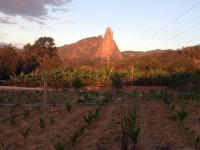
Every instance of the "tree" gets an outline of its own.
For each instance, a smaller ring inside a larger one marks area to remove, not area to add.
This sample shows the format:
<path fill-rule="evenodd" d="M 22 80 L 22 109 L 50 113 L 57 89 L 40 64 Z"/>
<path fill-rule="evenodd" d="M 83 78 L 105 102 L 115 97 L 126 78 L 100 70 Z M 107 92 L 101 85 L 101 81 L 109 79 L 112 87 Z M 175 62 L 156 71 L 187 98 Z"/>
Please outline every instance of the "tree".
<path fill-rule="evenodd" d="M 36 40 L 33 46 L 34 50 L 35 48 L 36 50 L 40 57 L 41 56 L 50 57 L 55 55 L 56 53 L 56 47 L 54 41 L 54 39 L 50 37 L 41 37 L 37 40 Z"/>
<path fill-rule="evenodd" d="M 16 67 L 18 59 L 18 56 L 14 48 L 6 46 L 7 47 L 1 48 L 0 49 L 0 80 L 6 80 L 10 78 L 10 75 L 16 71 Z"/>

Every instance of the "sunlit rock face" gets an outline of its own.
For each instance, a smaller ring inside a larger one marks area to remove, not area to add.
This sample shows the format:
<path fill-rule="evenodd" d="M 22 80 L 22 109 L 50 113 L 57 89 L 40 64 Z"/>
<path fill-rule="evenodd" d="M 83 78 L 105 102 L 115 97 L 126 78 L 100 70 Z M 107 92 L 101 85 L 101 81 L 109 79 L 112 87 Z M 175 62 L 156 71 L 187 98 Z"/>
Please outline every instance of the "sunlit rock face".
<path fill-rule="evenodd" d="M 113 32 L 111 28 L 109 26 L 106 30 L 105 34 L 103 38 L 103 41 L 101 46 L 97 51 L 95 55 L 97 57 L 99 57 L 109 59 L 119 59 L 117 60 L 121 59 L 119 60 L 123 59 L 123 57 L 121 53 L 120 52 L 120 51 L 113 38 Z"/>
<path fill-rule="evenodd" d="M 58 53 L 60 57 L 64 64 L 65 64 L 71 60 L 73 59 L 80 60 L 100 59 L 103 59 L 101 58 L 111 61 L 118 61 L 123 59 L 123 57 L 118 47 L 113 39 L 113 33 L 110 27 L 109 26 L 106 30 L 105 35 L 103 36 L 91 37 L 83 39 L 75 43 L 67 45 L 61 46 L 63 47 L 58 48 Z"/>

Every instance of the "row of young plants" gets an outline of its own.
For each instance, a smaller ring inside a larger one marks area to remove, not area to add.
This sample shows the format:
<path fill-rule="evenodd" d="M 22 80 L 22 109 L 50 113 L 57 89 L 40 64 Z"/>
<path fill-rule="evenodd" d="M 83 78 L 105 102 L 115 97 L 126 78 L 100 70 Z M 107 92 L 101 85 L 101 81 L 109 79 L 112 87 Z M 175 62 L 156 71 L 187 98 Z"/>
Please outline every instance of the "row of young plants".
<path fill-rule="evenodd" d="M 79 95 L 78 104 L 93 104 L 102 105 L 109 104 L 113 102 L 113 99 L 114 95 L 110 92 L 101 93 L 94 91 L 88 91 L 85 90 L 81 91 Z"/>
<path fill-rule="evenodd" d="M 131 149 L 132 150 L 136 150 L 137 148 L 137 143 L 139 138 L 140 132 L 140 128 L 138 127 L 137 118 L 137 111 L 138 107 L 137 102 L 139 99 L 139 93 L 138 91 L 134 91 L 133 94 L 133 100 L 131 100 L 131 106 L 129 107 L 128 114 L 124 113 L 121 117 L 121 129 L 120 142 L 120 146 L 121 150 L 127 150 Z"/>
<path fill-rule="evenodd" d="M 7 119 L 10 124 L 14 127 L 16 127 L 19 132 L 22 136 L 24 140 L 24 146 L 26 142 L 26 141 L 30 135 L 33 130 L 31 129 L 31 125 L 26 127 L 20 127 L 16 125 L 18 125 L 17 118 L 21 116 L 23 116 L 23 118 L 25 121 L 31 117 L 31 111 L 28 109 L 23 109 L 23 112 L 18 114 L 15 112 L 16 108 L 17 107 L 13 107 L 12 109 L 11 107 L 10 113 L 11 113 Z M 43 132 L 47 125 L 54 125 L 56 122 L 55 118 L 53 116 L 45 117 L 45 115 L 43 114 L 41 114 L 43 109 L 39 108 L 36 109 L 39 113 L 40 114 L 38 119 L 39 121 L 39 126 L 42 132 Z M 66 102 L 64 111 L 67 111 L 68 113 L 72 111 L 72 106 L 71 102 L 67 101 Z M 11 145 L 9 144 L 8 146 L 5 141 L 1 141 L 1 145 L 0 147 L 2 150 L 7 149 L 5 150 L 10 149 Z M 64 109 L 60 110 L 63 111 L 63 110 Z M 19 128 L 21 129 L 18 129 Z"/>
<path fill-rule="evenodd" d="M 84 133 L 85 129 L 92 123 L 96 121 L 99 117 L 100 113 L 100 108 L 98 108 L 93 111 L 89 111 L 86 115 L 83 116 L 83 118 L 85 122 L 85 123 L 76 129 L 73 134 L 66 138 L 67 139 L 61 142 L 54 142 L 53 138 L 52 140 L 51 138 L 51 143 L 52 143 L 55 150 L 60 150 L 71 149 L 75 148 L 76 144 L 80 138 Z"/>
<path fill-rule="evenodd" d="M 175 120 L 179 122 L 181 127 L 190 135 L 191 135 L 193 139 L 192 140 L 196 148 L 199 148 L 200 142 L 200 135 L 199 135 L 193 131 L 191 132 L 189 127 L 185 126 L 184 121 L 190 114 L 190 113 L 185 110 L 183 106 L 181 108 L 179 105 L 180 103 L 185 104 L 187 104 L 188 101 L 197 101 L 199 99 L 195 99 L 200 95 L 197 93 L 178 93 L 178 95 L 174 95 L 174 93 L 172 93 L 165 91 L 158 92 L 154 91 L 150 91 L 150 95 L 156 97 L 154 98 L 159 99 L 163 101 L 168 107 L 172 112 L 172 116 L 169 117 L 170 119 Z"/>

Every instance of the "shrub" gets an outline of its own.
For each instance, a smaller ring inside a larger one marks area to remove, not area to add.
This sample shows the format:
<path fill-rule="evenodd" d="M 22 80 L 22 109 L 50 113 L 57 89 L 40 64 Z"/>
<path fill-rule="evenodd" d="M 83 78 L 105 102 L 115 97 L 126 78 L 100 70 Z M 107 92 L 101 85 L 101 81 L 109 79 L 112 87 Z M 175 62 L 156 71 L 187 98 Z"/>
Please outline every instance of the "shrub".
<path fill-rule="evenodd" d="M 112 84 L 116 89 L 120 89 L 124 87 L 123 86 L 125 82 L 125 76 L 126 74 L 125 73 L 115 72 L 113 74 L 112 73 L 110 78 L 112 82 Z"/>

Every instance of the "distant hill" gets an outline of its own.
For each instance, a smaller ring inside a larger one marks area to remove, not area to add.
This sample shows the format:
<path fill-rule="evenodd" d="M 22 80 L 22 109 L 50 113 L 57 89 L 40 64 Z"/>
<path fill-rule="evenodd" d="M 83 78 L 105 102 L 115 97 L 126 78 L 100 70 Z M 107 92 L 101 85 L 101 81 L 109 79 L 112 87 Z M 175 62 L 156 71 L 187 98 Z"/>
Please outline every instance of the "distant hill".
<path fill-rule="evenodd" d="M 144 52 L 132 51 L 128 51 L 122 52 L 123 55 L 125 59 L 115 64 L 115 68 L 122 69 L 128 68 L 132 66 L 136 67 L 140 70 L 144 70 L 159 69 L 166 70 L 170 72 L 177 71 L 177 70 L 182 71 L 190 71 L 198 69 L 200 69 L 200 45 L 195 45 L 197 46 L 186 47 L 181 49 L 175 50 L 170 49 L 164 50 L 153 50 Z"/>

